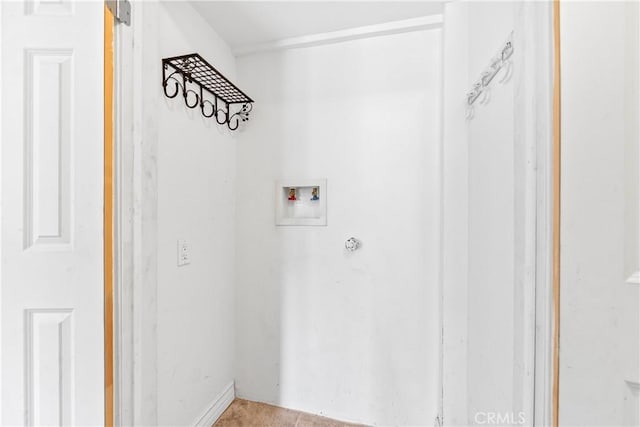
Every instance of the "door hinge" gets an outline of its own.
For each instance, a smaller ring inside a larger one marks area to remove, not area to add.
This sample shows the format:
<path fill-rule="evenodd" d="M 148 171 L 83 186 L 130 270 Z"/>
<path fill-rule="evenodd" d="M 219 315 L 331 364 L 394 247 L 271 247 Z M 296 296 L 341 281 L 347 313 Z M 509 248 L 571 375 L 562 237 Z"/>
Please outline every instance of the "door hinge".
<path fill-rule="evenodd" d="M 112 13 L 117 23 L 123 23 L 130 26 L 131 18 L 131 5 L 129 0 L 104 0 L 107 7 Z"/>

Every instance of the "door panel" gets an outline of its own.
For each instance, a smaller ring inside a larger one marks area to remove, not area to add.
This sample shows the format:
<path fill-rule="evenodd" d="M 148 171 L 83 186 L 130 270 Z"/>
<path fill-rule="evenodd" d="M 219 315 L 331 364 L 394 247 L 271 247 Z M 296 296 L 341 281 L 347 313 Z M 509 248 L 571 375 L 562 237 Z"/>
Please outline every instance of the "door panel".
<path fill-rule="evenodd" d="M 102 66 L 103 6 L 101 2 L 1 2 L 1 136 L 2 223 L 1 308 L 1 367 L 2 385 L 1 420 L 3 425 L 103 425 L 103 212 L 103 70 Z"/>
<path fill-rule="evenodd" d="M 632 278 L 633 273 L 640 270 L 640 242 L 638 231 L 640 227 L 639 122 L 639 95 L 640 9 L 637 2 L 561 2 L 560 20 L 562 81 L 561 86 L 561 223 L 560 246 L 559 425 L 602 426 L 640 426 L 640 287 Z M 600 52 L 598 60 L 585 67 L 586 61 L 592 61 L 595 52 Z"/>

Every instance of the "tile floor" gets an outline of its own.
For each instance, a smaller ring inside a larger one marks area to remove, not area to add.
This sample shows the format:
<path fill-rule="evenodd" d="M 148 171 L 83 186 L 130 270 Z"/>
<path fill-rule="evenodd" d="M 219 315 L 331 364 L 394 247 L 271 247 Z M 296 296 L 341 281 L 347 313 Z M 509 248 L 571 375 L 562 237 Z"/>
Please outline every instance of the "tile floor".
<path fill-rule="evenodd" d="M 214 425 L 213 427 L 362 427 L 364 426 L 334 420 L 288 409 L 278 407 L 266 404 L 249 401 L 241 399 L 235 399 Z"/>

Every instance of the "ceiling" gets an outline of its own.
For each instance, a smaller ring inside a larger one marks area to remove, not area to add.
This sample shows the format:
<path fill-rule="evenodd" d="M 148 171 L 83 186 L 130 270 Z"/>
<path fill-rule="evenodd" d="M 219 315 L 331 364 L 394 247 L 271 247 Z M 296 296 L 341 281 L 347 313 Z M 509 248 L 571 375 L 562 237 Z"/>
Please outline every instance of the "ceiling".
<path fill-rule="evenodd" d="M 234 50 L 240 48 L 289 38 L 335 31 L 442 13 L 443 1 L 260 1 L 200 1 L 192 0 L 191 2 L 197 10 L 229 45 Z"/>

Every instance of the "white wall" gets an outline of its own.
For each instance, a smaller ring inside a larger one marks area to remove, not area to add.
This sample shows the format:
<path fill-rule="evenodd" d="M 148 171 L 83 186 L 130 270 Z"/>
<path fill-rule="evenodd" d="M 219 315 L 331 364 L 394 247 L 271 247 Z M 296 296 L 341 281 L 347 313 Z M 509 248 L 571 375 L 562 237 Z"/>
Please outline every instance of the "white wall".
<path fill-rule="evenodd" d="M 442 362 L 443 416 L 445 425 L 464 425 L 468 423 L 467 402 L 468 398 L 467 373 L 467 326 L 468 238 L 468 129 L 465 122 L 466 104 L 463 95 L 470 81 L 468 64 L 469 56 L 468 6 L 462 2 L 450 2 L 445 5 L 443 36 L 443 130 L 442 165 L 442 319 L 443 325 Z"/>
<path fill-rule="evenodd" d="M 252 55 L 238 59 L 239 83 L 256 102 L 250 124 L 239 138 L 237 172 L 237 342 L 236 384 L 239 396 L 342 419 L 380 425 L 430 425 L 437 413 L 438 385 L 438 303 L 440 83 L 441 30 L 432 30 L 351 41 L 344 43 Z M 328 182 L 328 227 L 275 227 L 274 222 L 274 188 L 277 178 L 326 178 Z M 343 242 L 352 235 L 363 241 L 363 247 L 355 253 L 346 253 Z"/>
<path fill-rule="evenodd" d="M 234 291 L 235 241 L 234 237 L 236 140 L 210 119 L 204 119 L 198 110 L 188 110 L 181 98 L 167 99 L 161 92 L 161 58 L 194 52 L 198 52 L 232 80 L 235 76 L 235 60 L 226 44 L 187 3 L 163 2 L 145 4 L 144 8 L 155 8 L 156 22 L 147 24 L 156 27 L 157 57 L 153 57 L 156 67 L 146 78 L 153 80 L 156 90 L 155 101 L 157 128 L 157 278 L 157 424 L 162 425 L 194 425 L 199 418 L 213 403 L 215 399 L 233 380 L 234 340 Z M 188 240 L 191 248 L 191 264 L 177 268 L 177 242 L 179 238 Z"/>
<path fill-rule="evenodd" d="M 514 79 L 504 86 L 497 81 L 492 85 L 491 102 L 485 106 L 476 104 L 475 118 L 468 123 L 468 208 L 468 273 L 469 277 L 467 314 L 468 318 L 468 400 L 470 420 L 474 420 L 476 412 L 493 411 L 504 413 L 512 411 L 514 372 L 514 361 L 516 348 L 514 344 L 516 323 L 515 300 L 516 285 L 515 280 L 516 235 L 516 188 L 520 186 L 515 175 L 517 162 L 514 135 Z M 477 78 L 514 28 L 514 3 L 483 3 L 469 4 L 469 83 Z M 520 45 L 513 59 L 516 64 L 515 72 L 521 72 L 517 66 L 523 52 Z"/>
<path fill-rule="evenodd" d="M 638 283 L 624 283 L 640 266 L 638 247 L 638 187 L 640 181 L 638 151 L 638 5 L 633 3 L 593 2 L 561 2 L 562 72 L 562 170 L 560 368 L 560 424 L 565 425 L 638 425 L 639 349 L 640 321 Z M 635 394 L 625 381 L 636 382 Z"/>
<path fill-rule="evenodd" d="M 538 185 L 537 169 L 543 170 L 544 162 L 536 166 L 536 156 L 550 144 L 550 135 L 544 133 L 551 117 L 545 94 L 550 92 L 550 85 L 537 79 L 551 68 L 544 58 L 550 55 L 550 49 L 538 32 L 550 26 L 544 4 L 503 2 L 450 2 L 445 5 L 443 189 L 443 408 L 445 425 L 469 425 L 486 423 L 490 414 L 531 425 L 533 421 L 535 312 L 536 280 L 544 285 L 545 275 L 536 275 L 536 248 L 541 247 L 536 233 Z M 491 83 L 489 100 L 485 105 L 476 100 L 473 119 L 465 120 L 466 94 L 502 47 L 513 30 L 513 77 L 502 84 L 503 70 Z"/>

